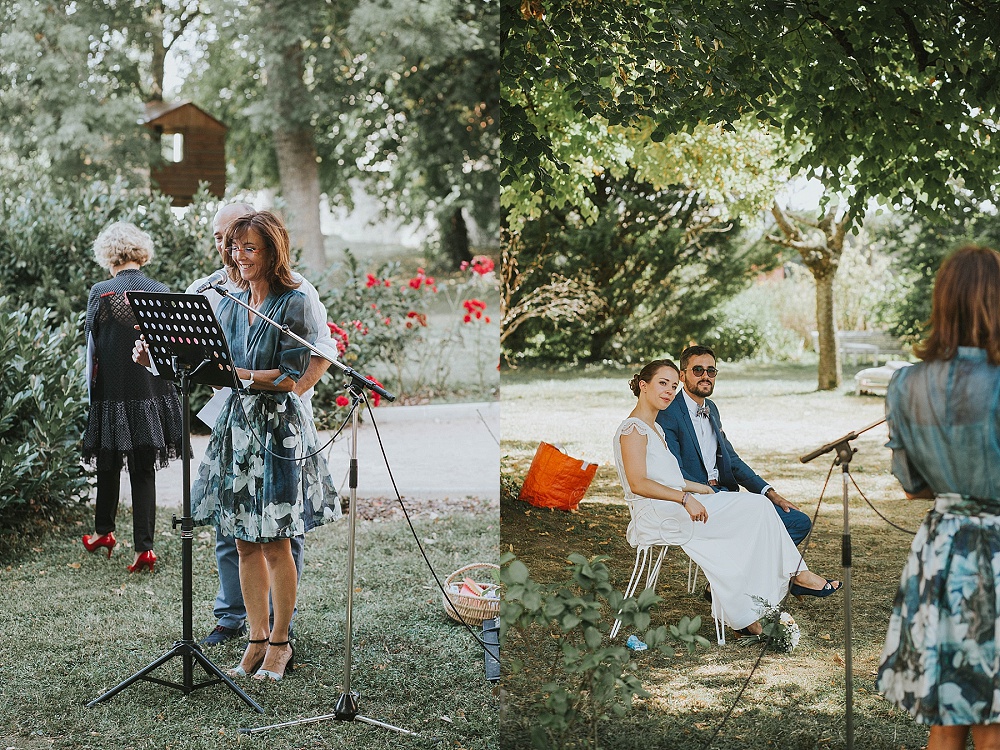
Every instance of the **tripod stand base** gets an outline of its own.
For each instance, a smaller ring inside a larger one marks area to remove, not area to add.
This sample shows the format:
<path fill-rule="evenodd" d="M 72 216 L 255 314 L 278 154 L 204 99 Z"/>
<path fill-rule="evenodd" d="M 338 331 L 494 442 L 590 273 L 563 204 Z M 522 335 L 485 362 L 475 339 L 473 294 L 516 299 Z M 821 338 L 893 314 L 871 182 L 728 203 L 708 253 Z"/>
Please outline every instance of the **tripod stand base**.
<path fill-rule="evenodd" d="M 359 693 L 342 693 L 337 702 L 334 713 L 330 714 L 255 728 L 239 728 L 239 733 L 248 735 L 262 732 L 270 729 L 283 728 L 329 720 L 346 721 L 356 721 L 365 723 L 402 734 L 419 737 L 418 733 L 397 727 L 357 713 L 360 697 Z"/>
<path fill-rule="evenodd" d="M 168 652 L 110 690 L 86 704 L 88 708 L 109 699 L 137 681 L 144 680 L 180 690 L 185 694 L 201 688 L 223 682 L 248 705 L 260 713 L 264 713 L 263 708 L 245 693 L 203 653 L 200 647 L 192 641 L 181 640 L 176 642 Z M 171 659 L 178 656 L 184 658 L 184 684 L 177 683 L 148 676 L 154 671 Z M 193 661 L 197 661 L 212 679 L 197 684 L 193 683 Z"/>

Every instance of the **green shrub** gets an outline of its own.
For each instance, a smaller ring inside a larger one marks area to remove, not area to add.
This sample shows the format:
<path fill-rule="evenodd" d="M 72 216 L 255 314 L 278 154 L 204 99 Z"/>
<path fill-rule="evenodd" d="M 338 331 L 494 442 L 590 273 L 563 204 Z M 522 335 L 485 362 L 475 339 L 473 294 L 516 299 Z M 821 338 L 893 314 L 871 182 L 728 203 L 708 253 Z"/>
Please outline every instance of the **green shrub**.
<path fill-rule="evenodd" d="M 702 619 L 686 617 L 676 626 L 650 628 L 650 608 L 660 599 L 651 588 L 627 599 L 612 586 L 603 555 L 588 560 L 579 554 L 569 554 L 569 581 L 544 586 L 531 578 L 527 566 L 508 552 L 501 557 L 501 581 L 505 588 L 501 611 L 501 644 L 506 642 L 510 628 L 526 639 L 534 638 L 536 645 L 524 648 L 539 656 L 552 648 L 555 654 L 549 674 L 519 681 L 536 686 L 536 694 L 522 697 L 533 708 L 531 738 L 533 746 L 540 749 L 563 748 L 574 742 L 575 734 L 587 723 L 587 745 L 598 747 L 598 722 L 624 715 L 635 697 L 648 697 L 637 676 L 628 647 L 607 640 L 611 625 L 619 611 L 624 633 L 634 630 L 646 632 L 640 638 L 650 647 L 670 656 L 680 644 L 691 652 L 710 643 L 698 634 Z M 507 658 L 511 675 L 517 675 L 524 666 L 519 660 Z"/>
<path fill-rule="evenodd" d="M 18 305 L 27 303 L 34 308 L 53 308 L 56 323 L 74 320 L 85 308 L 90 287 L 109 275 L 92 257 L 92 244 L 98 233 L 112 221 L 131 221 L 152 235 L 156 252 L 155 260 L 144 270 L 152 277 L 166 284 L 174 291 L 183 291 L 190 282 L 218 267 L 219 260 L 212 241 L 211 220 L 215 207 L 214 200 L 203 189 L 196 195 L 193 203 L 180 217 L 174 212 L 167 197 L 132 188 L 126 183 L 92 183 L 72 191 L 43 180 L 29 188 L 0 185 L 0 252 L 6 260 L 0 267 L 0 294 L 8 296 Z"/>
<path fill-rule="evenodd" d="M 0 517 L 5 526 L 20 512 L 46 512 L 56 506 L 72 503 L 88 494 L 87 476 L 81 463 L 81 439 L 87 412 L 81 327 L 79 320 L 55 325 L 56 315 L 50 309 L 38 310 L 23 305 L 16 309 L 0 314 L 0 358 L 4 363 L 4 378 L 0 379 Z M 0 309 L 9 310 L 12 305 L 8 298 L 0 297 Z"/>
<path fill-rule="evenodd" d="M 778 313 L 771 304 L 774 291 L 772 283 L 752 287 L 720 307 L 719 322 L 700 342 L 712 347 L 721 361 L 759 360 L 764 361 L 783 360 L 796 357 L 801 354 L 803 342 L 798 334 L 782 326 Z"/>

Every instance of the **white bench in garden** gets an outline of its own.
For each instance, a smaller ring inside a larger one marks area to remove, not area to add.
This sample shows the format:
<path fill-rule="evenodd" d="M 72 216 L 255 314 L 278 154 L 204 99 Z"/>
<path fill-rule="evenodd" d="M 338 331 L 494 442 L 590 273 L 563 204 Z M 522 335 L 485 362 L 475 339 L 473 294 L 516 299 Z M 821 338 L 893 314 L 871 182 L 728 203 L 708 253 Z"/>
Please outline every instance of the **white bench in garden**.
<path fill-rule="evenodd" d="M 881 330 L 870 330 L 866 331 L 840 331 L 836 332 L 838 347 L 842 359 L 851 356 L 853 364 L 857 364 L 860 358 L 871 358 L 873 366 L 878 366 L 880 358 L 890 359 L 908 356 L 910 352 L 898 339 Z M 812 330 L 812 338 L 813 348 L 818 352 L 818 332 Z"/>

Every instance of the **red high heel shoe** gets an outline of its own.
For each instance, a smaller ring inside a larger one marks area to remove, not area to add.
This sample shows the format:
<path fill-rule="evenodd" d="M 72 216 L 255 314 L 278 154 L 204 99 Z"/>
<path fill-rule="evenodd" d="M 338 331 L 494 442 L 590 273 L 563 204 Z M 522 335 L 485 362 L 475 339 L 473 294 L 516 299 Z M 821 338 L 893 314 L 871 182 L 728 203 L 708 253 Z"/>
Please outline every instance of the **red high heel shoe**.
<path fill-rule="evenodd" d="M 155 553 L 151 550 L 147 550 L 140 553 L 132 565 L 127 566 L 128 570 L 132 573 L 138 572 L 148 567 L 150 573 L 154 573 L 154 566 L 157 559 Z"/>
<path fill-rule="evenodd" d="M 113 532 L 110 532 L 101 536 L 91 535 L 83 535 L 82 542 L 86 550 L 91 553 L 96 552 L 98 548 L 107 547 L 107 555 L 109 559 L 117 542 Z"/>

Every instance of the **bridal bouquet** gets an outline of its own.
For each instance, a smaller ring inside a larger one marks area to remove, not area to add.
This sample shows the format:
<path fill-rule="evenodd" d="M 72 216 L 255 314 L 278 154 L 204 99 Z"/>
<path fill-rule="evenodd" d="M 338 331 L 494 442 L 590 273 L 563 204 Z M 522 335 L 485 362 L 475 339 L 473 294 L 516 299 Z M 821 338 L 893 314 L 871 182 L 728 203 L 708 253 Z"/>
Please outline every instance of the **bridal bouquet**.
<path fill-rule="evenodd" d="M 801 633 L 798 625 L 790 614 L 782 611 L 765 600 L 754 597 L 758 604 L 758 610 L 761 614 L 760 621 L 762 628 L 762 633 L 754 639 L 744 639 L 740 643 L 749 643 L 765 641 L 768 649 L 780 652 L 789 653 L 798 645 Z"/>

